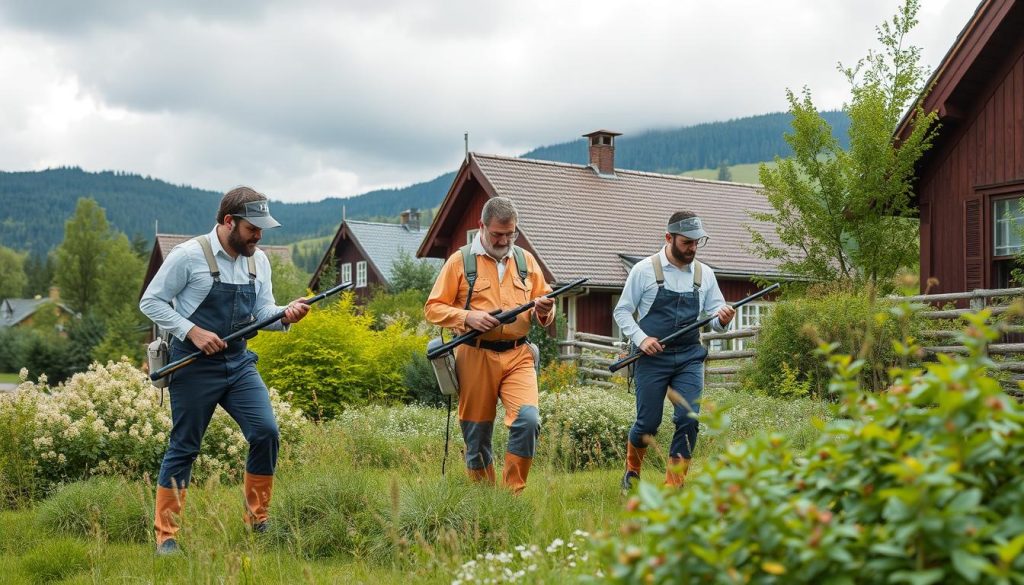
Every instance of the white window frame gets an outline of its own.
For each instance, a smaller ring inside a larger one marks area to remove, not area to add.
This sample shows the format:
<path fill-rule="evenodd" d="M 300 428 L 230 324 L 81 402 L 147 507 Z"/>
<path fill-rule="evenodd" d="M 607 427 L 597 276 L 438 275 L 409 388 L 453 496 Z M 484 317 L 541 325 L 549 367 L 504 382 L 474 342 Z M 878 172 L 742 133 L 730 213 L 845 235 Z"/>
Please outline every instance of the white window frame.
<path fill-rule="evenodd" d="M 341 276 L 340 283 L 351 282 L 352 278 L 352 264 L 348 262 L 341 265 Z"/>
<path fill-rule="evenodd" d="M 1024 199 L 1024 194 L 1017 194 L 1016 196 L 1002 197 L 992 201 L 992 243 L 993 255 L 997 257 L 1013 256 L 1024 248 L 1024 242 L 1021 237 L 1019 231 L 1024 222 L 1024 214 L 1021 209 L 1021 204 Z"/>
<path fill-rule="evenodd" d="M 474 228 L 466 231 L 466 244 L 472 244 L 476 235 L 479 230 L 478 228 Z"/>
<path fill-rule="evenodd" d="M 367 261 L 360 261 L 356 263 L 356 281 L 355 288 L 362 288 L 367 286 Z"/>

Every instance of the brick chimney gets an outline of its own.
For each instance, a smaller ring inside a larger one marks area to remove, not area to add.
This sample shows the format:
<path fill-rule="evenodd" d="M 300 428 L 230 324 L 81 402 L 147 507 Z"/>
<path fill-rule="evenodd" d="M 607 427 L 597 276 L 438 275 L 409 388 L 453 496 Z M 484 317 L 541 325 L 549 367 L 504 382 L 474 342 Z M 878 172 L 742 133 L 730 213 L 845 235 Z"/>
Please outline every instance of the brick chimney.
<path fill-rule="evenodd" d="M 589 141 L 589 165 L 593 168 L 601 175 L 614 175 L 614 147 L 615 137 L 621 135 L 621 133 L 605 130 L 598 130 L 584 135 Z"/>
<path fill-rule="evenodd" d="M 405 226 L 407 230 L 414 231 L 419 231 L 420 227 L 420 211 L 416 208 L 411 208 L 401 212 L 401 225 Z"/>

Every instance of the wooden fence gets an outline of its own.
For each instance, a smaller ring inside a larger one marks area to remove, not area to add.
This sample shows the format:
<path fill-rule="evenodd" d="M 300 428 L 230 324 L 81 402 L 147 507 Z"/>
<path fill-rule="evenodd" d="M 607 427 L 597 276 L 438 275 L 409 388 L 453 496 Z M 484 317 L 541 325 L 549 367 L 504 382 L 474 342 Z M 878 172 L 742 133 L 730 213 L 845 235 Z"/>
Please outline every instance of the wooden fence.
<path fill-rule="evenodd" d="M 612 374 L 607 367 L 625 353 L 625 341 L 618 338 L 586 333 L 576 333 L 573 339 L 560 342 L 561 351 L 560 360 L 575 361 L 582 376 L 590 383 L 601 386 L 618 387 L 612 380 L 624 372 Z M 1024 288 L 1005 289 L 978 289 L 970 292 L 923 295 L 904 297 L 899 296 L 887 297 L 891 301 L 905 301 L 930 304 L 968 302 L 971 308 L 955 309 L 938 309 L 922 311 L 919 316 L 931 320 L 948 320 L 989 307 L 995 317 L 1009 310 L 1008 300 L 1024 296 Z M 756 349 L 749 347 L 741 350 L 713 350 L 709 352 L 705 367 L 705 385 L 730 387 L 738 385 L 734 378 L 744 364 L 756 355 Z M 1024 374 L 1024 343 L 992 343 L 987 348 L 989 355 L 1004 357 L 995 363 L 995 369 Z M 932 329 L 923 331 L 924 350 L 930 354 L 944 353 L 949 354 L 966 353 L 967 349 L 962 345 L 953 343 L 959 332 L 955 330 Z M 715 340 L 751 339 L 755 346 L 759 328 L 752 327 L 719 333 L 701 333 L 701 341 L 706 345 Z M 1006 334 L 1024 334 L 1024 327 L 1003 325 L 1000 329 Z M 998 303 L 993 305 L 992 299 L 997 299 Z"/>

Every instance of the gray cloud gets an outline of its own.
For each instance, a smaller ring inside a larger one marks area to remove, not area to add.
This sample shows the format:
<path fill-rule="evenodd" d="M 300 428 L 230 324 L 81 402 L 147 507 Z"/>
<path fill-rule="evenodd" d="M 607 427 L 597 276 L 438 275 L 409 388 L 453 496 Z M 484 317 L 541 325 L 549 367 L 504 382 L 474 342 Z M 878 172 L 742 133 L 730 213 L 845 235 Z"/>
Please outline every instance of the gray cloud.
<path fill-rule="evenodd" d="M 74 164 L 135 171 L 212 188 L 262 178 L 289 199 L 310 199 L 423 180 L 456 167 L 461 157 L 463 131 L 470 131 L 473 149 L 513 154 L 537 145 L 571 139 L 588 130 L 604 126 L 631 133 L 650 128 L 685 125 L 785 109 L 784 90 L 810 86 L 820 107 L 838 107 L 845 97 L 845 82 L 835 69 L 836 62 L 852 63 L 875 45 L 873 26 L 896 10 L 896 0 L 869 0 L 862 2 L 738 1 L 707 3 L 662 0 L 630 5 L 619 2 L 426 2 L 414 0 L 267 2 L 181 2 L 156 8 L 147 3 L 0 2 L 0 74 L 23 81 L 21 90 L 0 98 L 0 167 L 23 168 L 47 164 Z M 973 10 L 973 0 L 952 0 L 924 5 L 916 42 L 930 65 L 937 63 Z"/>

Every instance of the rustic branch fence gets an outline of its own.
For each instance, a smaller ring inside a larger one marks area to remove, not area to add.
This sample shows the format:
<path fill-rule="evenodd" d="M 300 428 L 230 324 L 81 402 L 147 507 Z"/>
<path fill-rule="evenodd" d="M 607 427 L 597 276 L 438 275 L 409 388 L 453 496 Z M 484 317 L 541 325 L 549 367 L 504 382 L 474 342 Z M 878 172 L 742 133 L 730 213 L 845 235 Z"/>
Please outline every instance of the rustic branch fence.
<path fill-rule="evenodd" d="M 626 341 L 613 337 L 577 332 L 572 339 L 559 342 L 562 360 L 575 362 L 582 376 L 591 384 L 608 387 L 619 387 L 613 380 L 625 372 L 613 374 L 606 367 L 625 353 Z M 994 317 L 1009 311 L 1009 301 L 1024 296 L 1024 288 L 1003 289 L 979 289 L 968 292 L 909 296 L 890 296 L 886 300 L 914 302 L 930 304 L 967 302 L 970 308 L 926 310 L 920 313 L 920 317 L 932 320 L 958 319 L 963 315 L 989 307 Z M 750 347 L 740 350 L 713 350 L 709 352 L 705 368 L 705 386 L 736 387 L 735 375 L 742 369 L 745 362 L 755 357 L 757 349 Z M 1024 343 L 992 343 L 987 348 L 989 355 L 1004 357 L 995 363 L 995 369 L 1024 374 Z M 967 353 L 964 345 L 945 343 L 955 340 L 959 332 L 954 330 L 931 329 L 921 332 L 925 341 L 924 350 L 930 354 L 944 353 L 948 354 Z M 719 333 L 702 333 L 701 340 L 705 345 L 717 340 L 751 339 L 756 344 L 759 328 L 752 327 Z M 1012 335 L 1024 333 L 1024 326 L 1003 326 L 1003 333 Z M 718 366 L 714 362 L 725 362 Z M 994 298 L 998 304 L 991 304 Z"/>

